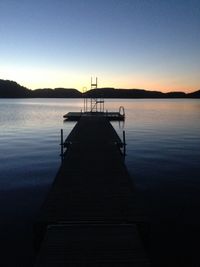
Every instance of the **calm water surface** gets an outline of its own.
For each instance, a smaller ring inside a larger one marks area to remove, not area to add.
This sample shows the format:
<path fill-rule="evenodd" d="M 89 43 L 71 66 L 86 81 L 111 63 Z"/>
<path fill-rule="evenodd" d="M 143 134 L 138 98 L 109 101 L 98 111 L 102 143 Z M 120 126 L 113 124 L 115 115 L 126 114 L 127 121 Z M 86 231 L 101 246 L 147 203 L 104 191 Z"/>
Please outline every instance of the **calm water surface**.
<path fill-rule="evenodd" d="M 200 100 L 150 100 L 106 100 L 106 109 L 116 111 L 122 104 L 126 111 L 126 123 L 112 123 L 121 137 L 123 126 L 126 132 L 127 150 L 126 163 L 138 192 L 138 200 L 151 225 L 150 229 L 149 246 L 151 257 L 158 266 L 169 266 L 200 266 L 197 259 L 198 252 L 191 245 L 200 237 L 199 232 L 200 217 L 199 215 L 200 201 L 199 197 L 200 187 Z M 69 111 L 79 111 L 82 107 L 82 99 L 0 99 L 0 123 L 1 127 L 0 136 L 0 182 L 1 246 L 4 252 L 1 258 L 2 266 L 29 266 L 33 256 L 32 247 L 32 224 L 39 208 L 42 203 L 60 165 L 59 153 L 60 129 L 63 128 L 66 137 L 76 123 L 70 122 L 64 124 L 62 116 Z M 171 260 L 175 255 L 177 260 L 172 265 Z M 186 253 L 187 257 L 180 256 Z M 180 247 L 180 251 L 175 248 Z"/>

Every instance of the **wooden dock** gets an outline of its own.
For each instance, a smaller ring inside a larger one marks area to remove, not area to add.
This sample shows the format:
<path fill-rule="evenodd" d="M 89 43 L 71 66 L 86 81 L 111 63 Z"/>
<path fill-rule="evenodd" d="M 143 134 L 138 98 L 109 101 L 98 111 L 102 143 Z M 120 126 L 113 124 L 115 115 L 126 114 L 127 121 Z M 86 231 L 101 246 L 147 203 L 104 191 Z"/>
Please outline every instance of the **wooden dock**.
<path fill-rule="evenodd" d="M 134 186 L 124 163 L 123 157 L 119 149 L 122 144 L 122 142 L 107 118 L 103 116 L 81 116 L 80 120 L 75 126 L 65 141 L 65 146 L 67 149 L 60 168 L 35 225 L 35 244 L 36 248 L 39 252 L 35 266 L 142 266 L 150 266 L 149 262 L 145 254 L 138 230 L 137 226 L 141 220 L 136 204 Z"/>

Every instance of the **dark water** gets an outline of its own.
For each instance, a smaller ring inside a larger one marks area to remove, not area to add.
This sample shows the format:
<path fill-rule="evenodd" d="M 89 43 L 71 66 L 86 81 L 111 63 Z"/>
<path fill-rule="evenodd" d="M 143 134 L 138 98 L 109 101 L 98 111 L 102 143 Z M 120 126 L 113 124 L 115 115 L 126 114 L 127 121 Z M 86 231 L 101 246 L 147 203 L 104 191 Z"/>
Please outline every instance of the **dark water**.
<path fill-rule="evenodd" d="M 126 131 L 127 151 L 126 163 L 135 184 L 138 194 L 138 200 L 148 219 L 148 234 L 145 238 L 150 256 L 156 266 L 200 266 L 198 253 L 199 247 L 198 243 L 200 236 L 200 199 L 199 195 L 200 191 L 200 100 L 151 100 L 106 100 L 106 106 L 107 110 L 118 110 L 119 106 L 124 105 L 126 112 L 126 119 L 124 127 Z M 69 111 L 80 111 L 82 104 L 82 100 L 50 99 L 1 99 L 0 104 L 0 147 L 1 151 L 0 158 L 0 231 L 1 249 L 0 266 L 30 266 L 33 257 L 32 242 L 32 224 L 39 208 L 60 165 L 59 153 L 60 129 L 63 128 L 66 137 L 73 127 L 75 123 L 63 123 L 62 116 Z M 120 136 L 122 136 L 123 124 L 113 123 Z"/>

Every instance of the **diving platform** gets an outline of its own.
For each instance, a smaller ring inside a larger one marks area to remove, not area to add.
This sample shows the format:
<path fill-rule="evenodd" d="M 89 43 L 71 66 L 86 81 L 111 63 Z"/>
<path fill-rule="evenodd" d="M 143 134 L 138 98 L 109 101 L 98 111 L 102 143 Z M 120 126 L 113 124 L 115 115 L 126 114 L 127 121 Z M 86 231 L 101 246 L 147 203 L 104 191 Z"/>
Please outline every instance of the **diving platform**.
<path fill-rule="evenodd" d="M 77 121 L 82 117 L 99 116 L 107 118 L 110 121 L 124 121 L 125 119 L 125 115 L 123 111 L 123 113 L 117 112 L 70 112 L 66 114 L 62 117 L 67 121 Z"/>
<path fill-rule="evenodd" d="M 69 112 L 62 117 L 67 121 L 79 121 L 81 117 L 104 117 L 108 119 L 110 121 L 124 121 L 125 119 L 125 111 L 123 106 L 120 106 L 118 112 L 108 112 L 108 110 L 105 110 L 103 94 L 101 97 L 94 97 L 88 98 L 86 94 L 85 95 L 83 103 L 83 111 L 82 108 L 80 112 Z M 91 77 L 91 90 L 99 90 L 101 89 L 97 89 L 97 79 L 96 77 L 96 82 L 94 83 Z M 86 93 L 86 92 L 87 91 L 83 92 Z"/>

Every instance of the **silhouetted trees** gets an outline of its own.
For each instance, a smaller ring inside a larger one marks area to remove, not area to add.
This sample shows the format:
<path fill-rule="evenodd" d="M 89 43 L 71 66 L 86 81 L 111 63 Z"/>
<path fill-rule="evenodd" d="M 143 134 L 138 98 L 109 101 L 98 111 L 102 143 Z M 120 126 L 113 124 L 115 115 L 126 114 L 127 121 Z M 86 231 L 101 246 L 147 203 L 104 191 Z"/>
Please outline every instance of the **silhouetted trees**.
<path fill-rule="evenodd" d="M 0 98 L 81 98 L 85 96 L 90 97 L 119 98 L 200 98 L 200 90 L 192 93 L 187 94 L 183 92 L 172 92 L 164 93 L 157 91 L 150 91 L 142 89 L 125 89 L 105 88 L 101 88 L 90 90 L 83 94 L 77 90 L 72 88 L 56 88 L 54 89 L 48 88 L 32 90 L 26 88 L 13 81 L 7 80 L 0 80 Z"/>
<path fill-rule="evenodd" d="M 31 96 L 30 91 L 32 91 L 20 85 L 13 81 L 7 80 L 0 80 L 0 97 L 3 98 L 20 98 L 29 97 Z"/>
<path fill-rule="evenodd" d="M 75 89 L 55 88 L 57 89 L 37 89 L 32 91 L 32 97 L 39 98 L 80 98 L 82 97 L 82 93 Z"/>
<path fill-rule="evenodd" d="M 200 98 L 200 90 L 187 94 L 187 97 L 192 98 Z"/>
<path fill-rule="evenodd" d="M 77 98 L 82 97 L 82 93 L 75 89 L 71 89 L 60 88 L 52 89 L 48 88 L 32 90 L 26 88 L 13 81 L 7 80 L 1 80 L 0 78 L 0 98 Z"/>

